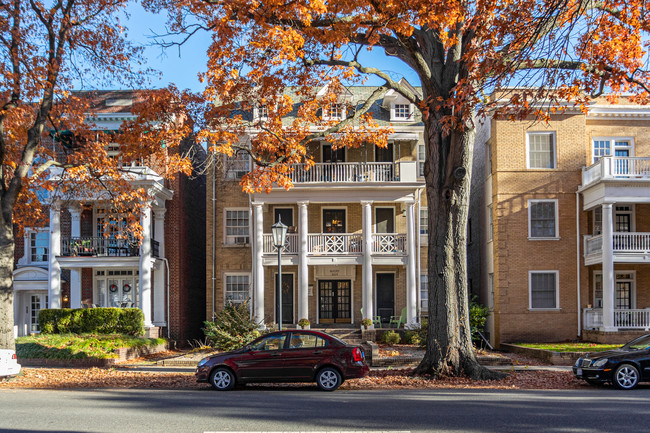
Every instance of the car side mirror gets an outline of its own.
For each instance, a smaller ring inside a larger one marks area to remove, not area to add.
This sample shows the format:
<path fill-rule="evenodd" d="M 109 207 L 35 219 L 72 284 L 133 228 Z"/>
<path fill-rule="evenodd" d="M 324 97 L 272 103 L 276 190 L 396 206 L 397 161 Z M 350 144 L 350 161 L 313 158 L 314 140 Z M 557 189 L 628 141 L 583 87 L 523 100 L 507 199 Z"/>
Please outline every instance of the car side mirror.
<path fill-rule="evenodd" d="M 248 352 L 252 350 L 252 348 L 250 344 L 248 344 L 244 346 L 244 352 Z"/>

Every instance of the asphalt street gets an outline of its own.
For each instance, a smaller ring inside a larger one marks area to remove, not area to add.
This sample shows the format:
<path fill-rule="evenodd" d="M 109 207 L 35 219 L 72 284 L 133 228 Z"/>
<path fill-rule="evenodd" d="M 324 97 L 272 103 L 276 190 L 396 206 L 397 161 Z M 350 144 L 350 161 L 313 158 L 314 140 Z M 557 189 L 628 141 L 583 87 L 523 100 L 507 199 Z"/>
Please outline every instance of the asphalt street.
<path fill-rule="evenodd" d="M 0 432 L 221 432 L 225 431 L 252 432 L 288 432 L 309 431 L 330 432 L 369 431 L 452 432 L 517 432 L 538 431 L 561 432 L 648 432 L 650 419 L 650 387 L 624 392 L 608 387 L 596 387 L 583 390 L 544 391 L 494 390 L 413 390 L 320 392 L 313 385 L 302 388 L 249 387 L 219 393 L 208 389 L 193 391 L 156 390 L 68 390 L 64 391 L 12 389 L 0 390 Z"/>

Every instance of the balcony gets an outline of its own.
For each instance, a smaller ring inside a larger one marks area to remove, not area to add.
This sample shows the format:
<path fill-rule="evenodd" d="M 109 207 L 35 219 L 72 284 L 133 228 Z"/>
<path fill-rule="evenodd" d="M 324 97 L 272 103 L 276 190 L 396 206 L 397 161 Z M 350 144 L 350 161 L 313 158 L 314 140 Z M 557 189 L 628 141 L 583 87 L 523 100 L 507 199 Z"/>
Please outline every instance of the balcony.
<path fill-rule="evenodd" d="M 138 243 L 132 239 L 117 239 L 101 237 L 70 237 L 68 238 L 63 238 L 61 242 L 61 256 L 68 257 L 77 257 L 81 256 L 96 257 L 138 257 L 140 254 L 140 249 Z M 159 242 L 151 239 L 151 249 L 153 257 L 159 257 Z"/>
<path fill-rule="evenodd" d="M 626 157 L 608 156 L 601 159 L 589 167 L 583 168 L 582 177 L 582 185 L 587 186 L 591 184 L 606 180 L 620 179 L 625 180 L 631 180 L 650 181 L 650 158 L 646 157 Z"/>
<path fill-rule="evenodd" d="M 611 240 L 615 263 L 616 262 L 641 263 L 650 260 L 650 233 L 642 232 L 614 232 Z M 603 248 L 603 235 L 598 235 L 594 236 L 584 236 L 584 255 L 586 264 L 589 265 L 602 262 Z"/>
<path fill-rule="evenodd" d="M 650 330 L 650 309 L 614 309 L 614 327 L 624 329 L 637 329 Z M 603 314 L 603 309 L 588 308 L 584 309 L 583 320 L 583 325 L 584 329 L 596 329 L 603 326 L 603 322 L 602 318 Z"/>
<path fill-rule="evenodd" d="M 288 175 L 294 184 L 327 183 L 352 183 L 359 184 L 397 182 L 417 182 L 417 161 L 401 161 L 397 162 L 352 162 L 330 163 L 317 163 L 307 171 L 305 164 L 291 164 L 293 171 Z"/>
<path fill-rule="evenodd" d="M 363 236 L 360 234 L 309 234 L 307 242 L 307 254 L 311 256 L 325 255 L 344 256 L 359 256 L 363 254 Z M 406 255 L 406 234 L 400 234 L 392 233 L 390 234 L 373 234 L 372 251 L 372 255 Z M 297 234 L 288 234 L 287 241 L 283 249 L 283 254 L 291 255 L 295 255 L 299 254 L 299 243 Z M 272 234 L 263 234 L 263 250 L 264 254 L 277 254 L 277 250 L 273 245 Z"/>

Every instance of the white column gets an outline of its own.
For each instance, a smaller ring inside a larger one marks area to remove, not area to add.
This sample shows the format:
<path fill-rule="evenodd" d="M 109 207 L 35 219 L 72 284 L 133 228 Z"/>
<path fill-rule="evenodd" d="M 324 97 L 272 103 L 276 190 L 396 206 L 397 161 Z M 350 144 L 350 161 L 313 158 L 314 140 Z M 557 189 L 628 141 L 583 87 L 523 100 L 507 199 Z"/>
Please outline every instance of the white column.
<path fill-rule="evenodd" d="M 55 309 L 61 308 L 61 268 L 56 256 L 60 256 L 61 248 L 60 225 L 60 207 L 58 203 L 53 203 L 50 208 L 50 220 L 49 257 L 48 270 L 49 274 L 48 285 L 49 308 Z"/>
<path fill-rule="evenodd" d="M 372 201 L 361 201 L 362 209 L 362 226 L 363 248 L 362 290 L 362 294 L 363 318 L 372 318 L 375 314 L 374 310 L 373 293 L 372 287 L 373 281 L 372 264 L 371 260 L 372 248 L 372 216 L 371 207 Z"/>
<path fill-rule="evenodd" d="M 166 274 L 165 263 L 162 261 L 158 261 L 159 265 L 154 271 L 153 304 L 153 325 L 161 327 L 167 326 L 165 315 L 165 294 Z M 158 252 L 160 258 L 165 258 L 165 242 L 164 221 L 166 210 L 165 208 L 158 207 L 154 209 L 154 238 L 158 243 Z"/>
<path fill-rule="evenodd" d="M 298 281 L 298 320 L 305 318 L 309 319 L 308 300 L 308 264 L 307 260 L 308 244 L 308 201 L 298 201 L 298 210 L 299 250 Z"/>
<path fill-rule="evenodd" d="M 263 203 L 259 202 L 253 202 L 255 224 L 254 225 L 255 258 L 254 265 L 255 270 L 254 293 L 254 319 L 257 324 L 264 325 L 264 298 L 265 294 L 264 285 L 263 247 Z"/>
<path fill-rule="evenodd" d="M 152 269 L 151 234 L 151 208 L 147 207 L 143 212 L 141 217 L 142 233 L 142 242 L 140 248 L 139 275 L 140 305 L 144 315 L 144 327 L 153 327 L 152 319 L 151 284 Z"/>
<path fill-rule="evenodd" d="M 407 212 L 406 216 L 407 224 L 407 239 L 406 243 L 407 249 L 407 263 L 406 286 L 406 292 L 407 322 L 405 328 L 413 328 L 417 327 L 417 282 L 416 267 L 417 259 L 415 229 L 416 225 L 415 214 L 415 201 L 406 202 L 407 208 Z"/>
<path fill-rule="evenodd" d="M 615 280 L 613 256 L 613 217 L 612 204 L 607 203 L 602 205 L 602 248 L 603 260 L 602 264 L 603 282 L 603 327 L 605 332 L 611 332 L 617 330 L 614 323 L 614 308 Z"/>
<path fill-rule="evenodd" d="M 82 289 L 81 286 L 81 268 L 74 268 L 70 270 L 70 308 L 81 308 Z M 81 208 L 78 206 L 69 207 L 69 211 L 71 216 L 71 231 L 70 233 L 72 238 L 77 238 L 81 236 L 81 229 L 80 225 L 81 213 Z"/>

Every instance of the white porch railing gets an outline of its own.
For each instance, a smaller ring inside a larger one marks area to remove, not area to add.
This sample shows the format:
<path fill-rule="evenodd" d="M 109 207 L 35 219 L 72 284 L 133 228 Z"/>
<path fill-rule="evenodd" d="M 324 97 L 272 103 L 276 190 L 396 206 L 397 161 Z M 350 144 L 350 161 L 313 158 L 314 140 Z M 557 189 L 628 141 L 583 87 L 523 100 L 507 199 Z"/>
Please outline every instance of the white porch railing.
<path fill-rule="evenodd" d="M 602 180 L 617 178 L 633 178 L 650 180 L 650 158 L 644 157 L 623 157 L 609 156 L 602 158 L 591 166 L 583 168 L 582 179 L 582 184 L 585 185 Z"/>
<path fill-rule="evenodd" d="M 393 233 L 391 234 L 373 234 L 372 253 L 377 254 L 406 254 L 406 234 L 401 234 Z"/>
<path fill-rule="evenodd" d="M 308 254 L 316 254 L 357 255 L 363 252 L 362 234 L 308 234 Z"/>
<path fill-rule="evenodd" d="M 398 180 L 396 173 L 396 164 L 389 162 L 373 162 L 369 163 L 361 162 L 351 162 L 347 163 L 317 163 L 307 171 L 305 164 L 292 164 L 293 171 L 289 176 L 293 183 L 326 182 L 393 182 Z"/>
<path fill-rule="evenodd" d="M 618 328 L 633 329 L 650 329 L 650 309 L 614 309 L 614 327 Z M 603 326 L 603 309 L 584 309 L 583 321 L 585 329 L 591 329 L 598 328 Z"/>
<path fill-rule="evenodd" d="M 298 238 L 298 234 L 287 234 L 286 242 L 282 250 L 282 254 L 299 254 Z M 277 248 L 273 244 L 273 238 L 272 234 L 263 234 L 263 253 L 277 253 Z"/>
<path fill-rule="evenodd" d="M 646 253 L 650 252 L 650 233 L 644 232 L 615 232 L 612 236 L 612 247 L 614 252 L 642 253 Z M 598 235 L 596 236 L 585 236 L 584 245 L 585 256 L 602 253 L 603 239 L 602 235 Z"/>

